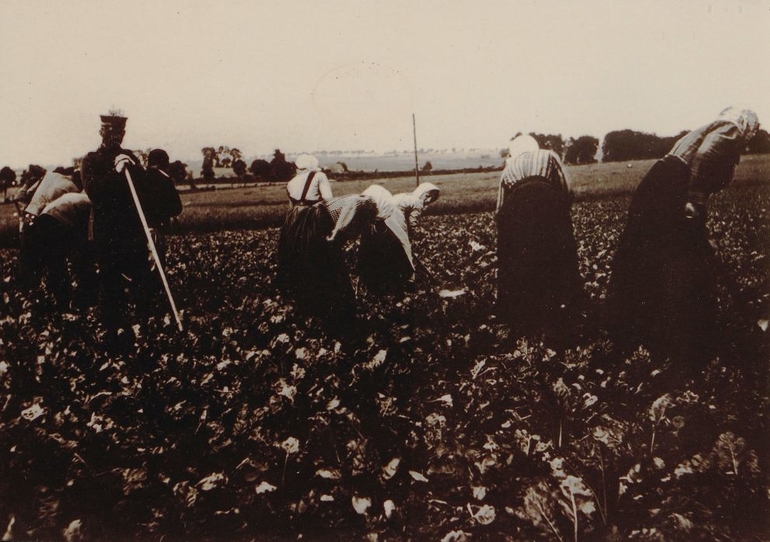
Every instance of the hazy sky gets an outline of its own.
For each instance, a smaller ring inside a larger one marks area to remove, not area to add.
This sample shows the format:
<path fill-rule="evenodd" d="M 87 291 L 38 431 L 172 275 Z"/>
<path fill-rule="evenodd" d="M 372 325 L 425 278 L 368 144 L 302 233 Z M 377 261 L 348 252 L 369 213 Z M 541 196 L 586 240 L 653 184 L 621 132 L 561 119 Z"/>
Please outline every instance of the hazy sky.
<path fill-rule="evenodd" d="M 164 147 L 174 159 L 199 159 L 202 146 L 237 146 L 248 157 L 271 153 L 276 147 L 288 153 L 319 150 L 405 150 L 413 147 L 412 112 L 416 115 L 419 148 L 503 148 L 518 130 L 601 137 L 608 130 L 628 128 L 668 135 L 709 122 L 726 105 L 741 103 L 753 108 L 767 127 L 770 123 L 770 0 L 667 0 L 657 1 L 583 0 L 389 1 L 195 0 L 0 0 L 0 166 L 24 167 L 30 163 L 71 165 L 73 158 L 99 147 L 99 115 L 117 107 L 129 117 L 124 146 L 134 149 Z"/>

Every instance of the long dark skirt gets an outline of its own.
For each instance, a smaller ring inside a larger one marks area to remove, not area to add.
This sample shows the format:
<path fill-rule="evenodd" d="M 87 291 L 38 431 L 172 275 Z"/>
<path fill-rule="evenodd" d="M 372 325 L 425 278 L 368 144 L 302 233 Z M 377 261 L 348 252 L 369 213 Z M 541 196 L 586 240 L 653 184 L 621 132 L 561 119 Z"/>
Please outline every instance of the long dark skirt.
<path fill-rule="evenodd" d="M 534 177 L 520 182 L 504 194 L 503 202 L 497 216 L 498 238 L 498 277 L 497 310 L 498 316 L 517 330 L 525 333 L 543 331 L 552 334 L 567 332 L 574 326 L 583 301 L 582 281 L 579 273 L 577 249 L 572 226 L 568 196 L 540 177 Z"/>
<path fill-rule="evenodd" d="M 333 230 L 334 224 L 331 216 L 323 205 L 315 205 L 311 207 L 296 206 L 289 211 L 283 225 L 279 240 L 277 285 L 285 294 L 296 302 L 298 309 L 308 316 L 317 316 L 330 331 L 341 332 L 355 320 L 355 298 L 340 241 L 331 243 L 326 239 Z"/>
<path fill-rule="evenodd" d="M 22 238 L 22 248 L 19 258 L 19 272 L 20 284 L 27 288 L 36 287 L 45 275 L 47 287 L 53 293 L 59 311 L 67 311 L 73 308 L 81 309 L 93 304 L 96 299 L 96 271 L 92 250 L 87 241 L 87 232 L 85 227 L 79 229 L 64 224 L 52 216 L 46 214 L 38 217 L 34 223 L 27 227 Z M 77 287 L 74 291 L 74 298 L 72 279 L 76 281 Z M 70 275 L 68 261 L 71 265 L 73 275 Z M 70 308 L 71 300 L 75 306 Z"/>
<path fill-rule="evenodd" d="M 632 199 L 628 219 L 613 261 L 608 301 L 608 323 L 614 339 L 623 349 L 642 344 L 652 352 L 683 362 L 701 365 L 713 352 L 717 337 L 715 319 L 717 307 L 714 277 L 714 253 L 708 242 L 704 219 L 689 219 L 684 216 L 689 175 L 689 169 L 678 159 L 666 157 L 655 164 L 640 183 Z"/>
<path fill-rule="evenodd" d="M 382 220 L 376 220 L 370 227 L 366 228 L 362 234 L 358 255 L 357 269 L 361 283 L 365 285 L 368 291 L 378 294 L 396 294 L 403 293 L 413 275 L 412 267 L 400 241 Z"/>

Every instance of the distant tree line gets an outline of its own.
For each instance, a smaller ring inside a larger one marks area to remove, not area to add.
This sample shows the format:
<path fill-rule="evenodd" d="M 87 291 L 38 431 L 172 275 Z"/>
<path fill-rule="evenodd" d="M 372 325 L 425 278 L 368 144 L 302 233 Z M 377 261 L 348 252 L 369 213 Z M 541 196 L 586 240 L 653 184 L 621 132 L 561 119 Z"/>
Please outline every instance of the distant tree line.
<path fill-rule="evenodd" d="M 244 176 L 246 172 L 246 164 L 242 159 L 243 155 L 239 149 L 222 145 L 217 148 L 211 147 L 204 147 L 201 151 L 203 155 L 203 160 L 201 172 L 201 178 L 207 181 L 214 180 L 215 176 L 214 168 L 232 168 L 236 175 L 240 178 Z"/>
<path fill-rule="evenodd" d="M 597 162 L 596 156 L 599 145 L 599 139 L 588 135 L 584 135 L 577 138 L 568 137 L 565 141 L 560 134 L 556 135 L 552 134 L 540 134 L 532 132 L 528 134 L 535 138 L 541 148 L 551 150 L 561 157 L 564 162 L 571 165 L 589 164 Z M 501 158 L 507 158 L 509 153 L 507 149 L 503 149 L 501 152 Z M 510 139 L 512 140 L 523 133 L 519 132 Z"/>
<path fill-rule="evenodd" d="M 241 150 L 222 145 L 217 147 L 204 147 L 201 151 L 204 156 L 199 178 L 209 183 L 216 180 L 215 168 L 231 168 L 237 180 L 244 183 L 257 181 L 266 182 L 287 182 L 297 173 L 295 164 L 286 160 L 286 155 L 276 148 L 271 160 L 257 159 L 247 166 Z M 612 162 L 662 158 L 687 131 L 682 131 L 674 136 L 662 137 L 655 134 L 625 129 L 607 133 L 601 144 L 601 162 Z M 542 134 L 531 132 L 541 148 L 552 150 L 568 165 L 578 165 L 596 163 L 600 142 L 598 138 L 588 135 L 564 138 L 559 134 Z M 350 172 L 345 162 L 338 162 L 329 170 L 343 178 L 359 178 L 399 176 L 405 172 Z M 759 154 L 770 153 L 770 134 L 761 128 L 744 150 L 746 154 Z M 177 160 L 170 164 L 168 174 L 178 184 L 188 182 L 194 189 L 196 180 L 187 168 L 187 164 Z M 0 169 L 0 188 L 3 192 L 3 200 L 7 199 L 7 188 L 16 184 L 16 172 L 7 166 Z M 446 173 L 435 169 L 429 160 L 421 169 L 424 174 Z M 151 149 L 133 151 L 145 166 Z M 500 158 L 507 158 L 509 149 L 501 149 Z M 490 168 L 467 168 L 460 171 L 478 171 Z M 341 151 L 319 152 L 319 154 L 341 154 Z M 79 169 L 79 158 L 73 161 L 75 169 Z M 518 132 L 511 139 L 522 133 Z"/>
<path fill-rule="evenodd" d="M 612 162 L 662 158 L 670 150 L 676 141 L 689 131 L 684 130 L 674 136 L 664 137 L 649 133 L 626 129 L 607 133 L 601 145 L 601 162 Z M 595 163 L 599 146 L 599 138 L 586 135 L 564 140 L 561 135 L 532 133 L 528 134 L 537 140 L 541 148 L 553 150 L 566 164 L 575 165 Z M 760 130 L 747 144 L 745 150 L 746 154 L 770 153 L 770 134 L 764 130 Z M 501 153 L 501 157 L 506 158 L 509 152 L 505 148 Z M 521 134 L 517 133 L 512 139 Z"/>
<path fill-rule="evenodd" d="M 660 137 L 654 134 L 629 130 L 612 131 L 606 135 L 602 146 L 602 162 L 610 162 L 645 159 L 655 159 L 664 156 L 673 146 L 678 139 L 685 135 L 689 131 L 685 130 L 674 136 L 668 137 Z M 751 154 L 770 153 L 770 134 L 764 130 L 760 130 L 746 145 L 745 154 Z"/>
<path fill-rule="evenodd" d="M 249 171 L 257 181 L 278 182 L 285 182 L 291 179 L 296 173 L 297 169 L 295 164 L 286 160 L 285 154 L 278 149 L 275 149 L 272 160 L 268 162 L 267 160 L 261 159 L 254 160 L 250 166 Z"/>
<path fill-rule="evenodd" d="M 204 158 L 200 177 L 208 183 L 216 180 L 215 168 L 232 168 L 236 178 L 241 182 L 288 182 L 296 173 L 295 163 L 287 161 L 285 154 L 276 149 L 271 160 L 257 159 L 247 166 L 240 151 L 221 145 L 219 148 L 206 147 L 201 150 Z M 661 158 L 671 149 L 676 141 L 688 132 L 684 130 L 673 136 L 663 137 L 653 134 L 626 129 L 608 132 L 601 143 L 601 162 L 610 162 Z M 597 163 L 600 147 L 600 140 L 594 136 L 586 135 L 564 139 L 560 134 L 545 134 L 530 132 L 541 148 L 555 151 L 567 165 L 579 165 Z M 749 154 L 770 153 L 770 134 L 764 130 L 760 130 L 756 136 L 748 143 L 745 152 Z M 341 178 L 366 178 L 369 173 L 349 171 L 345 162 L 338 162 L 329 169 Z M 427 161 L 421 169 L 424 174 L 437 174 L 431 162 Z M 499 152 L 502 159 L 508 157 L 508 149 L 504 149 Z M 382 177 L 386 173 L 375 171 L 371 175 Z M 477 171 L 479 168 L 469 168 L 468 171 Z M 396 175 L 403 175 L 404 172 L 392 172 Z M 521 134 L 519 131 L 512 139 Z"/>

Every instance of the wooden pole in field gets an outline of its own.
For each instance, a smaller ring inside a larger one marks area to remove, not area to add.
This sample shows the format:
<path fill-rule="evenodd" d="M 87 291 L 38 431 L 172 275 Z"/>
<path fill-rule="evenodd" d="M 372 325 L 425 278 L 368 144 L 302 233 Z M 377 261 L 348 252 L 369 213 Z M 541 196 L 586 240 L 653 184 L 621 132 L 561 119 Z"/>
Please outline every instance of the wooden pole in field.
<path fill-rule="evenodd" d="M 183 332 L 183 326 L 177 309 L 158 253 L 136 190 L 128 168 L 124 167 L 125 176 L 141 222 L 147 240 L 148 246 L 159 273 L 162 283 L 179 330 Z"/>
<path fill-rule="evenodd" d="M 412 114 L 413 120 L 413 127 L 414 145 L 415 163 L 415 167 L 416 183 L 418 187 L 420 183 L 419 176 L 418 156 L 417 149 L 416 128 L 415 113 Z"/>

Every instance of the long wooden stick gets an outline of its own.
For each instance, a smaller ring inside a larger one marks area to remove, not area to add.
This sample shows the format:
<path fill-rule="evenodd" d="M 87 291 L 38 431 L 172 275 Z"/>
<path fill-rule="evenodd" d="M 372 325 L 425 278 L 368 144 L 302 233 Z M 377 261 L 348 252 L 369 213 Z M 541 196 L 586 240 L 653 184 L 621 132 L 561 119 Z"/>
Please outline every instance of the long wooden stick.
<path fill-rule="evenodd" d="M 128 168 L 124 168 L 126 178 L 141 222 L 146 236 L 151 253 L 161 278 L 162 282 L 179 330 L 183 332 L 183 326 L 178 312 L 164 271 L 161 262 L 158 252 L 153 239 L 142 207 Z"/>
<path fill-rule="evenodd" d="M 416 128 L 415 113 L 412 114 L 413 120 L 413 127 L 414 145 L 415 163 L 415 167 L 416 183 L 418 187 L 420 183 L 419 176 L 418 156 L 417 149 Z"/>

